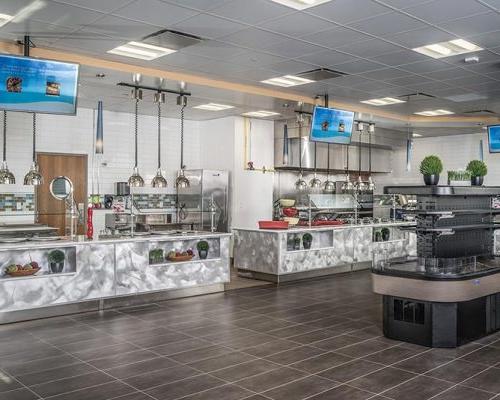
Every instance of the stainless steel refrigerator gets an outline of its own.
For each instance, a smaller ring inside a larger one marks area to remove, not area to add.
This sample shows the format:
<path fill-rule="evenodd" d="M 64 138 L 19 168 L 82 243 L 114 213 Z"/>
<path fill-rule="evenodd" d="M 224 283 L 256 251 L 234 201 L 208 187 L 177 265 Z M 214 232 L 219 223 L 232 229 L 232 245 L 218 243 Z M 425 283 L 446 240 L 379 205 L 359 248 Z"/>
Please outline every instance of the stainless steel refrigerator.
<path fill-rule="evenodd" d="M 190 185 L 188 188 L 177 188 L 178 200 L 178 222 L 185 226 L 189 226 L 196 230 L 210 231 L 212 226 L 218 232 L 227 232 L 229 225 L 229 175 L 227 171 L 217 170 L 185 170 L 185 176 L 189 179 Z"/>

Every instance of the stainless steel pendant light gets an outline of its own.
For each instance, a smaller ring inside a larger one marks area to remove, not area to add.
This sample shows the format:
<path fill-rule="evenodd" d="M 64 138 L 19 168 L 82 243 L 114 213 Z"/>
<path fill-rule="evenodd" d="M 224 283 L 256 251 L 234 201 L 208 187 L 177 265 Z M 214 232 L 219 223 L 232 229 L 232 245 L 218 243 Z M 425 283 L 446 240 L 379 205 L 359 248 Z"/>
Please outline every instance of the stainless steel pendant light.
<path fill-rule="evenodd" d="M 190 187 L 190 183 L 188 179 L 185 175 L 184 154 L 184 111 L 187 104 L 187 97 L 181 94 L 181 95 L 177 97 L 177 104 L 181 106 L 181 118 L 180 122 L 181 126 L 181 151 L 180 170 L 179 175 L 176 179 L 176 188 L 185 188 Z"/>
<path fill-rule="evenodd" d="M 323 184 L 323 190 L 328 193 L 333 193 L 335 190 L 335 182 L 331 181 L 330 178 L 330 143 L 328 143 L 327 146 L 327 152 L 328 150 L 327 159 L 327 179 Z"/>
<path fill-rule="evenodd" d="M 343 193 L 350 193 L 353 191 L 354 187 L 350 179 L 349 168 L 349 145 L 345 145 L 346 151 L 346 175 L 345 180 L 341 187 L 341 189 Z"/>
<path fill-rule="evenodd" d="M 32 163 L 30 169 L 24 178 L 24 185 L 38 186 L 43 184 L 43 176 L 39 173 L 39 169 L 38 165 L 36 161 L 36 113 L 33 113 L 33 138 L 32 159 Z"/>
<path fill-rule="evenodd" d="M 165 102 L 165 94 L 160 92 L 155 94 L 155 102 L 157 102 L 158 110 L 157 117 L 158 115 L 158 120 L 157 124 L 158 128 L 158 166 L 156 174 L 152 181 L 152 186 L 156 188 L 163 188 L 167 187 L 167 181 L 163 175 L 161 169 L 161 104 Z"/>
<path fill-rule="evenodd" d="M 359 132 L 358 153 L 358 179 L 355 188 L 359 194 L 365 191 L 366 191 L 366 186 L 362 179 L 361 172 L 362 149 L 362 128 Z"/>
<path fill-rule="evenodd" d="M 297 118 L 299 133 L 299 176 L 296 182 L 295 183 L 295 187 L 297 191 L 302 192 L 307 190 L 308 186 L 304 179 L 303 180 L 302 161 L 302 132 L 303 116 L 302 114 L 298 114 Z"/>
<path fill-rule="evenodd" d="M 0 184 L 15 184 L 15 178 L 11 171 L 9 170 L 6 159 L 6 153 L 7 149 L 6 145 L 7 135 L 7 113 L 5 110 L 3 113 L 3 159 L 2 163 L 0 167 Z"/>
<path fill-rule="evenodd" d="M 314 189 L 318 189 L 321 188 L 321 181 L 317 176 L 317 144 L 315 141 L 314 146 L 314 174 L 313 179 L 311 179 L 309 183 L 310 187 Z"/>
<path fill-rule="evenodd" d="M 134 166 L 133 173 L 128 179 L 128 183 L 130 187 L 144 187 L 144 180 L 139 173 L 138 166 L 138 106 L 140 98 L 142 98 L 142 93 L 139 88 L 134 90 L 135 104 L 135 121 L 134 128 L 135 150 L 135 162 Z"/>

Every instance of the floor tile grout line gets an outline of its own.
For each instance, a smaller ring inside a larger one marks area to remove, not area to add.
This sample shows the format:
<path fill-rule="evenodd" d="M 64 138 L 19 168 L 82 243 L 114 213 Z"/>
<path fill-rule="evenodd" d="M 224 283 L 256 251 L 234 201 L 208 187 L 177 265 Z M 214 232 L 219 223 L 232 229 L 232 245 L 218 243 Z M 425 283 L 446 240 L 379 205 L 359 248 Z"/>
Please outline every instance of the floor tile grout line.
<path fill-rule="evenodd" d="M 7 375 L 13 379 L 19 384 L 21 385 L 21 387 L 11 390 L 3 392 L 0 393 L 0 395 L 5 395 L 3 394 L 11 392 L 13 391 L 22 389 L 26 389 L 33 394 L 39 399 L 42 399 L 42 396 L 38 395 L 38 393 L 37 393 L 32 390 L 26 385 L 21 381 L 19 381 L 19 379 L 3 370 L 4 369 L 0 369 L 0 371 L 4 371 L 6 374 Z"/>

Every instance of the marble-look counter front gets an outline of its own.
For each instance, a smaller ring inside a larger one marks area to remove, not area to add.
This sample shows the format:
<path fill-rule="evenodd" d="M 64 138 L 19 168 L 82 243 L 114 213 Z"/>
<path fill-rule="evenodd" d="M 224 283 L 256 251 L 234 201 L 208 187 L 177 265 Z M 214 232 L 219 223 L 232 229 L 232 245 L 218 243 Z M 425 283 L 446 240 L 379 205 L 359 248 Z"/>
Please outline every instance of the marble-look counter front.
<path fill-rule="evenodd" d="M 267 277 L 272 280 L 291 279 L 293 274 L 318 272 L 325 273 L 345 272 L 354 268 L 368 268 L 375 252 L 382 252 L 392 257 L 403 257 L 407 255 L 416 255 L 416 234 L 405 229 L 415 225 L 407 222 L 397 223 L 357 225 L 344 225 L 324 227 L 314 227 L 294 228 L 286 230 L 266 230 L 242 228 L 233 229 L 234 237 L 234 265 L 240 270 L 260 274 L 263 279 Z M 374 232 L 386 227 L 390 233 L 389 241 L 374 241 Z M 305 249 L 302 240 L 304 233 L 310 233 L 313 239 L 311 249 Z M 295 240 L 301 241 L 299 246 L 293 244 Z"/>
<path fill-rule="evenodd" d="M 0 246 L 0 323 L 47 315 L 35 310 L 91 301 L 98 301 L 132 295 L 191 288 L 218 285 L 222 288 L 224 283 L 229 282 L 229 246 L 230 234 L 203 233 L 198 235 L 180 236 L 155 236 L 83 242 L 62 241 L 43 243 L 29 242 Z M 161 247 L 164 251 L 194 249 L 195 255 L 192 260 L 183 262 L 167 262 L 149 265 L 149 251 Z M 23 277 L 10 277 L 5 271 L 6 266 L 17 263 L 22 265 L 32 260 L 39 262 L 41 269 L 35 276 Z M 65 264 L 62 273 L 51 273 L 48 261 L 48 253 L 53 250 L 62 250 L 65 254 Z M 196 250 L 196 243 L 201 240 L 206 240 L 210 246 L 207 259 L 200 259 Z M 11 314 L 20 312 L 24 316 L 17 318 Z M 26 317 L 28 310 L 33 311 Z"/>

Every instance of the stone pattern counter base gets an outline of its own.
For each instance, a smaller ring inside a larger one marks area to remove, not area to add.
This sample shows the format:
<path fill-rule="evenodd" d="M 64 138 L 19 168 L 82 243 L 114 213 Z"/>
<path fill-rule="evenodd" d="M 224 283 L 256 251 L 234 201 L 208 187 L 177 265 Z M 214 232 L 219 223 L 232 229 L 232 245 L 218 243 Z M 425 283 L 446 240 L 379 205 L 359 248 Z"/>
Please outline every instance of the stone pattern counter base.
<path fill-rule="evenodd" d="M 282 282 L 356 270 L 370 268 L 374 252 L 381 252 L 393 258 L 416 254 L 416 234 L 400 229 L 412 225 L 407 223 L 343 226 L 315 228 L 293 229 L 277 231 L 251 229 L 233 229 L 234 249 L 233 253 L 235 267 L 242 273 L 249 274 L 256 279 L 266 280 L 278 283 Z M 306 233 L 310 233 L 313 238 L 311 249 L 304 249 L 303 245 L 294 249 L 294 238 L 301 238 Z M 390 240 L 383 242 L 373 242 L 374 230 L 385 227 L 390 229 Z"/>

